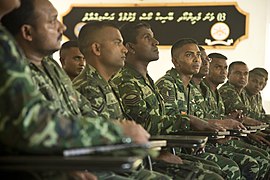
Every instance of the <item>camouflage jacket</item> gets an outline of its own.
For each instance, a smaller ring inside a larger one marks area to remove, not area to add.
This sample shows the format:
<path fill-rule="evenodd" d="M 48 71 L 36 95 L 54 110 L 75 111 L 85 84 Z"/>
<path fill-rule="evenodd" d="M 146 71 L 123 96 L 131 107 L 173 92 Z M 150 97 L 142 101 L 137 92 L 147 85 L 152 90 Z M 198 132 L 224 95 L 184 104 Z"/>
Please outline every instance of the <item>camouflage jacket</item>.
<path fill-rule="evenodd" d="M 111 80 L 118 87 L 116 91 L 121 100 L 123 104 L 123 108 L 128 119 L 132 119 L 141 124 L 151 135 L 162 134 L 166 134 L 179 129 L 189 127 L 189 119 L 179 114 L 165 115 L 165 109 L 163 100 L 156 87 L 153 81 L 148 74 L 146 79 L 138 72 L 127 64 L 126 64 L 124 68 Z"/>
<path fill-rule="evenodd" d="M 1 154 L 12 153 L 39 153 L 48 154 L 57 152 L 61 152 L 62 149 L 86 146 L 121 142 L 123 137 L 119 128 L 112 124 L 104 120 L 96 118 L 80 118 L 73 116 L 66 117 L 62 114 L 61 109 L 54 108 L 52 101 L 44 101 L 44 97 L 37 89 L 31 78 L 31 73 L 24 56 L 18 48 L 12 36 L 0 25 L 0 77 L 0 94 L 1 98 L 0 105 L 0 136 Z"/>
<path fill-rule="evenodd" d="M 255 95 L 253 95 L 253 96 L 249 94 L 247 90 L 246 89 L 247 94 L 247 98 L 249 102 L 251 110 L 252 110 L 250 114 L 250 118 L 251 117 L 258 120 L 264 120 L 266 117 L 265 112 L 263 108 L 261 93 L 259 93 Z"/>
<path fill-rule="evenodd" d="M 211 110 L 208 103 L 209 102 L 210 94 L 208 87 L 207 87 L 203 81 L 198 85 L 194 85 L 196 84 L 191 80 L 190 85 L 191 90 L 190 99 L 189 98 L 191 108 L 190 109 L 190 114 L 198 117 L 202 119 L 213 119 L 213 117 L 211 113 L 210 112 Z"/>
<path fill-rule="evenodd" d="M 203 81 L 205 85 L 206 86 L 207 86 L 208 93 L 208 98 L 204 100 L 208 101 L 207 102 L 207 106 L 209 107 L 209 112 L 208 112 L 212 117 L 214 119 L 223 119 L 225 113 L 225 109 L 223 101 L 221 96 L 218 90 L 212 91 L 209 84 L 205 78 Z"/>
<path fill-rule="evenodd" d="M 225 114 L 227 115 L 231 112 L 237 109 L 238 110 L 242 110 L 243 112 L 246 116 L 250 116 L 251 112 L 250 104 L 249 103 L 245 89 L 244 89 L 239 93 L 233 85 L 228 82 L 227 82 L 221 86 L 218 90 L 222 98 L 225 108 Z"/>
<path fill-rule="evenodd" d="M 189 102 L 188 104 L 187 101 L 188 96 L 189 98 L 190 92 L 190 87 L 189 85 L 186 91 L 184 87 L 182 80 L 181 80 L 179 75 L 176 70 L 173 67 L 171 70 L 167 71 L 165 75 L 159 79 L 156 83 L 156 85 L 165 102 L 165 110 L 167 115 L 175 114 L 175 112 L 179 112 L 181 114 L 189 114 L 190 110 Z"/>
<path fill-rule="evenodd" d="M 32 78 L 39 90 L 43 95 L 44 99 L 53 103 L 54 107 L 62 109 L 64 114 L 71 115 L 79 115 L 79 116 L 83 115 L 91 117 L 97 116 L 97 114 L 91 109 L 91 105 L 89 101 L 83 96 L 73 88 L 72 83 L 70 79 L 64 71 L 58 64 L 57 62 L 50 58 L 46 57 L 41 61 L 42 67 L 37 66 L 33 63 L 29 63 L 32 75 Z"/>
<path fill-rule="evenodd" d="M 191 83 L 185 88 L 179 74 L 176 70 L 177 69 L 172 68 L 172 69 L 166 72 L 166 74 L 157 81 L 156 84 L 159 90 L 159 91 L 164 99 L 166 110 L 166 114 L 171 114 L 175 112 L 179 112 L 183 114 L 193 115 L 202 118 L 206 117 L 205 116 L 206 111 L 207 113 L 206 107 L 204 104 L 204 98 L 202 95 L 200 90 Z"/>
<path fill-rule="evenodd" d="M 86 68 L 82 71 L 80 75 L 73 80 L 73 86 L 83 95 L 91 102 L 92 107 L 98 114 L 103 116 L 107 118 L 108 119 L 123 119 L 123 115 L 120 104 L 113 91 L 109 83 L 103 78 L 100 75 L 95 68 L 89 65 L 86 65 Z"/>

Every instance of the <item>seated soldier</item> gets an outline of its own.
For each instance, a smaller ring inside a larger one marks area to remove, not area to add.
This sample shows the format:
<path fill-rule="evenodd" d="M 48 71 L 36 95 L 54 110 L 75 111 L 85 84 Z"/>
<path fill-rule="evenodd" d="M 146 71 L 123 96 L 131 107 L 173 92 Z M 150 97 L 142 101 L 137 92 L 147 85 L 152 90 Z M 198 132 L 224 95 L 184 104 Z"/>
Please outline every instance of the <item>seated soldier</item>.
<path fill-rule="evenodd" d="M 221 95 L 225 108 L 225 114 L 229 114 L 233 112 L 237 109 L 243 111 L 243 123 L 249 125 L 259 125 L 263 124 L 263 123 L 254 119 L 250 117 L 251 115 L 252 109 L 250 108 L 249 99 L 248 101 L 246 90 L 243 88 L 247 85 L 249 72 L 247 65 L 244 62 L 240 61 L 234 61 L 236 62 L 232 62 L 229 66 L 228 73 L 228 81 L 219 88 L 219 91 Z M 260 132 L 259 132 L 255 134 L 249 134 L 248 137 L 247 141 L 265 150 L 269 153 L 270 151 L 270 142 L 264 138 L 264 134 Z M 269 154 L 266 155 L 269 157 Z"/>
<path fill-rule="evenodd" d="M 268 77 L 268 75 L 267 71 L 262 68 L 254 68 L 253 70 L 249 71 L 249 75 L 248 82 L 245 88 L 249 102 L 252 111 L 250 117 L 259 120 L 266 122 L 270 122 L 270 116 L 268 115 L 266 115 L 265 111 L 263 108 L 262 99 L 260 91 L 262 91 L 266 85 Z"/>
<path fill-rule="evenodd" d="M 158 42 L 154 37 L 151 27 L 147 23 L 141 22 L 137 22 L 133 23 L 127 23 L 120 29 L 123 36 L 125 45 L 129 51 L 128 52 L 125 66 L 121 70 L 120 72 L 115 75 L 112 80 L 113 86 L 123 105 L 123 107 L 126 116 L 133 119 L 141 124 L 152 134 L 167 134 L 178 131 L 189 130 L 190 126 L 202 130 L 215 130 L 219 129 L 215 125 L 209 124 L 205 121 L 198 121 L 197 124 L 186 115 L 176 111 L 169 115 L 165 115 L 164 103 L 153 81 L 147 72 L 147 66 L 152 61 L 158 60 L 159 56 L 158 46 Z M 240 173 L 237 164 L 228 159 L 212 154 L 208 154 L 210 160 L 210 156 L 219 161 L 227 162 L 226 166 L 229 164 L 235 166 L 235 177 L 239 176 Z M 226 172 L 228 178 L 232 178 L 231 174 L 228 169 Z M 191 159 L 203 159 L 194 156 Z M 181 158 L 185 154 L 180 154 Z M 188 158 L 187 155 L 183 158 Z"/>
<path fill-rule="evenodd" d="M 15 37 L 17 41 L 22 48 L 28 59 L 26 59 L 18 48 L 12 38 L 2 26 L 1 27 L 1 66 L 2 69 L 1 74 L 1 111 L 0 115 L 2 120 L 1 124 L 0 135 L 1 150 L 2 154 L 38 154 L 53 155 L 55 151 L 59 152 L 69 148 L 85 147 L 108 144 L 121 143 L 132 140 L 136 143 L 147 143 L 150 136 L 141 126 L 134 123 L 123 123 L 111 122 L 100 117 L 92 110 L 89 102 L 73 89 L 70 80 L 56 62 L 52 60 L 43 58 L 48 55 L 59 49 L 62 34 L 66 27 L 57 20 L 57 11 L 48 0 L 21 0 L 21 6 L 3 17 L 2 22 Z M 111 176 L 111 172 L 103 172 L 101 177 Z M 14 4 L 13 8 L 19 4 L 11 1 L 3 3 Z M 78 174 L 83 174 L 87 178 L 90 174 L 86 172 Z M 120 178 L 129 179 L 114 174 L 115 178 Z M 170 180 L 169 176 L 160 175 L 160 176 Z M 31 75 L 29 68 L 26 64 L 27 62 L 31 67 Z M 49 173 L 41 173 L 49 178 Z"/>
<path fill-rule="evenodd" d="M 62 65 L 62 67 L 70 78 L 72 80 L 79 75 L 81 71 L 85 68 L 85 61 L 84 57 L 80 51 L 78 46 L 78 42 L 74 40 L 70 40 L 72 41 L 68 41 L 63 44 L 62 45 L 60 49 L 60 61 Z"/>
<path fill-rule="evenodd" d="M 234 120 L 228 118 L 228 116 L 224 116 L 224 106 L 221 98 L 216 89 L 214 91 L 210 90 L 209 82 L 203 80 L 206 75 L 208 80 L 210 79 L 211 84 L 218 84 L 224 81 L 227 74 L 227 70 L 222 68 L 227 68 L 226 57 L 220 54 L 211 54 L 212 59 L 208 57 L 205 51 L 202 47 L 199 47 L 201 52 L 202 65 L 200 69 L 199 73 L 193 75 L 191 82 L 190 109 L 190 113 L 198 117 L 212 121 L 220 122 L 223 126 L 227 126 L 229 129 L 233 128 L 227 125 L 234 124 L 235 129 L 240 129 L 244 126 L 240 123 L 238 127 Z M 259 176 L 261 178 L 265 177 L 266 172 L 269 167 L 268 158 L 261 153 L 256 150 L 260 149 L 241 141 L 229 138 L 217 140 L 215 146 L 207 146 L 207 150 L 211 152 L 217 152 L 231 158 L 231 159 L 235 160 L 242 169 L 246 169 L 245 166 L 251 162 L 246 161 L 246 165 L 243 160 L 251 159 L 252 161 L 256 160 L 260 167 Z M 211 83 L 211 79 L 217 79 L 212 83 Z M 211 64 L 211 68 L 209 68 L 209 64 Z M 246 147 L 250 147 L 247 150 Z M 264 151 L 261 148 L 260 151 Z"/>
<path fill-rule="evenodd" d="M 79 46 L 81 51 L 84 55 L 87 63 L 86 67 L 79 76 L 74 79 L 74 87 L 86 97 L 90 101 L 93 108 L 100 115 L 110 119 L 122 119 L 124 116 L 119 102 L 112 88 L 108 82 L 115 73 L 123 67 L 127 52 L 127 50 L 123 44 L 123 39 L 117 27 L 112 24 L 105 22 L 92 22 L 83 26 L 79 34 Z M 164 162 L 157 163 L 164 168 L 158 170 L 161 172 L 181 179 L 191 177 L 205 176 L 205 179 L 208 179 L 210 175 L 219 178 L 214 173 L 206 172 L 202 173 L 202 170 L 188 164 L 182 164 L 182 161 L 179 157 L 167 154 L 162 152 L 158 159 Z"/>
<path fill-rule="evenodd" d="M 207 58 L 200 59 L 202 55 L 206 57 L 205 53 L 201 52 L 196 41 L 192 39 L 188 38 L 178 40 L 172 47 L 171 50 L 172 61 L 175 67 L 170 70 L 162 77 L 156 82 L 158 88 L 165 101 L 166 109 L 165 109 L 168 114 L 176 111 L 180 111 L 188 114 L 192 118 L 204 120 L 207 118 L 205 114 L 208 114 L 207 106 L 199 106 L 205 102 L 203 97 L 199 94 L 202 94 L 194 86 L 191 82 L 193 75 L 197 74 L 197 83 L 202 76 L 208 72 L 209 63 Z M 231 151 L 229 157 L 238 164 L 241 170 L 242 174 L 245 178 L 256 178 L 259 172 L 259 166 L 257 161 L 249 156 L 234 153 Z M 207 120 L 208 123 L 218 124 L 223 127 L 230 129 L 243 128 L 242 124 L 236 121 L 232 120 L 227 124 L 225 120 Z M 218 150 L 222 148 L 221 146 L 217 147 L 214 145 L 208 144 L 206 151 L 209 152 L 220 153 Z M 227 168 L 227 164 L 219 160 L 219 165 L 223 167 Z M 255 167 L 258 171 L 253 171 Z M 197 90 L 197 93 L 194 91 Z M 200 155 L 203 156 L 204 154 Z"/>

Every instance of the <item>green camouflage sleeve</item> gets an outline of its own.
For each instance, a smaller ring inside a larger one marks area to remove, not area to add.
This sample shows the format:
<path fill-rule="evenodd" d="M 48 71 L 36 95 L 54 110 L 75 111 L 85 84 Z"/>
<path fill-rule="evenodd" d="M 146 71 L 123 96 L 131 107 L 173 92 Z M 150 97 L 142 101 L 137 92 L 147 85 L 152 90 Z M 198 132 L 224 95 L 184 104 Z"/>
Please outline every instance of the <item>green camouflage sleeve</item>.
<path fill-rule="evenodd" d="M 205 91 L 207 91 L 203 94 L 206 94 L 206 98 L 205 99 L 207 102 L 209 109 L 208 117 L 206 118 L 213 119 L 222 119 L 224 118 L 225 110 L 224 104 L 222 100 L 222 98 L 218 90 L 212 91 L 210 88 L 210 86 L 206 79 L 203 80 L 205 88 Z"/>
<path fill-rule="evenodd" d="M 178 113 L 178 112 L 181 114 L 187 114 L 187 106 L 185 96 L 185 94 L 178 91 L 177 90 L 174 83 L 170 79 L 166 78 L 163 77 L 156 82 L 156 86 L 157 86 L 159 92 L 163 98 L 165 106 L 165 113 L 168 115 L 174 115 Z"/>
<path fill-rule="evenodd" d="M 85 96 L 80 93 L 81 92 L 76 91 L 76 92 L 78 99 L 80 110 L 83 116 L 92 117 L 94 117 L 98 115 L 96 111 L 92 110 L 91 111 L 88 109 L 93 109 L 90 102 L 88 100 Z M 109 119 L 105 117 L 103 117 L 106 119 Z"/>
<path fill-rule="evenodd" d="M 166 114 L 168 118 L 175 117 L 177 117 L 178 126 L 177 130 L 189 130 L 190 128 L 190 121 L 188 117 L 187 112 L 188 111 L 184 93 L 182 92 L 177 91 L 175 85 L 170 79 L 166 78 L 160 78 L 156 83 L 157 88 L 163 99 L 165 107 L 165 114 Z"/>
<path fill-rule="evenodd" d="M 73 85 L 83 96 L 87 98 L 88 101 L 90 101 L 92 108 L 99 116 L 103 116 L 107 119 L 123 119 L 123 116 L 121 108 L 119 102 L 115 96 L 115 95 L 111 88 L 109 83 L 99 74 L 95 68 L 89 65 L 87 65 L 80 75 L 73 80 Z"/>
<path fill-rule="evenodd" d="M 13 151 L 33 153 L 53 153 L 59 150 L 66 148 L 88 146 L 121 142 L 123 136 L 119 127 L 111 123 L 99 118 L 86 118 L 70 117 L 68 118 L 61 115 L 62 114 L 60 109 L 54 109 L 49 103 L 44 101 L 40 94 L 33 85 L 31 78 L 29 67 L 25 65 L 23 56 L 17 48 L 15 42 L 9 34 L 0 26 L 0 69 L 1 73 L 0 84 L 0 120 L 0 137 L 1 151 L 9 152 Z"/>
<path fill-rule="evenodd" d="M 107 107 L 105 99 L 106 99 L 101 90 L 97 85 L 96 87 L 96 83 L 82 82 L 81 80 L 77 79 L 77 81 L 75 81 L 73 85 L 91 104 L 92 109 L 100 116 L 104 117 L 106 119 L 110 119 L 110 114 Z M 85 79 L 85 81 L 89 81 L 87 80 Z"/>
<path fill-rule="evenodd" d="M 125 114 L 128 115 L 127 119 L 132 119 L 139 123 L 152 135 L 163 134 L 167 134 L 174 131 L 181 129 L 182 122 L 186 121 L 186 117 L 179 115 L 181 114 L 175 115 L 176 114 L 169 116 L 165 115 L 164 111 L 163 102 L 159 102 L 156 96 L 147 85 L 139 85 L 135 83 L 131 80 L 123 82 L 120 84 L 115 81 L 113 82 L 118 85 L 118 92 L 122 101 L 124 108 Z"/>
<path fill-rule="evenodd" d="M 209 111 L 211 110 L 209 110 L 205 100 L 200 90 L 194 85 L 190 84 L 190 89 L 191 87 L 190 94 L 190 114 L 200 118 L 203 119 L 211 117 Z"/>
<path fill-rule="evenodd" d="M 66 102 L 68 107 L 69 107 L 69 111 L 73 111 L 78 108 L 79 110 L 79 114 L 89 117 L 94 117 L 98 115 L 92 110 L 91 103 L 74 88 L 72 82 L 69 77 L 66 73 L 59 65 L 55 60 L 49 57 L 47 57 L 43 60 L 45 60 L 47 64 L 46 68 L 48 68 L 50 74 L 54 79 L 57 82 L 56 80 L 57 78 L 60 82 L 59 83 L 54 83 L 54 86 L 58 89 L 63 89 L 62 91 L 63 97 L 59 98 L 61 103 L 66 99 L 65 102 Z M 62 84 L 64 85 L 62 87 L 61 83 Z M 72 113 L 75 114 L 77 113 Z"/>
<path fill-rule="evenodd" d="M 227 84 L 225 84 L 221 87 L 220 87 L 218 91 L 219 91 L 223 101 L 225 108 L 225 114 L 227 115 L 231 112 L 237 109 L 238 110 L 243 110 L 243 113 L 247 115 L 248 111 L 248 108 L 245 104 L 241 98 L 241 97 L 234 88 Z"/>
<path fill-rule="evenodd" d="M 250 117 L 258 120 L 263 120 L 267 117 L 265 117 L 265 112 L 263 110 L 263 106 L 262 101 L 261 94 L 256 94 L 258 95 L 252 96 L 247 95 L 248 97 L 249 102 L 251 111 L 250 113 Z"/>

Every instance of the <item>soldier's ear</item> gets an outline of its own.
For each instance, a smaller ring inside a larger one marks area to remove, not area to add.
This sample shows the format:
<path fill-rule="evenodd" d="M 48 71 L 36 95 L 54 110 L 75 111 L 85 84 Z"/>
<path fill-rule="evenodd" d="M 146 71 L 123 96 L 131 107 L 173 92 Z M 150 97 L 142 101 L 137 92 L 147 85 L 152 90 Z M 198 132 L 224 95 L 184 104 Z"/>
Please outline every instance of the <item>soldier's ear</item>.
<path fill-rule="evenodd" d="M 91 46 L 91 49 L 94 54 L 98 56 L 102 55 L 101 54 L 101 47 L 99 43 L 94 42 Z"/>
<path fill-rule="evenodd" d="M 179 63 L 177 59 L 178 58 L 172 57 L 172 62 L 176 68 L 177 67 L 179 66 Z"/>
<path fill-rule="evenodd" d="M 126 49 L 127 47 L 128 52 L 133 53 L 131 54 L 135 54 L 134 44 L 129 42 L 128 41 L 125 45 Z"/>
<path fill-rule="evenodd" d="M 23 38 L 24 39 L 28 41 L 32 41 L 33 40 L 32 35 L 33 31 L 32 33 L 33 30 L 31 25 L 24 24 L 20 29 L 21 30 L 21 34 Z"/>

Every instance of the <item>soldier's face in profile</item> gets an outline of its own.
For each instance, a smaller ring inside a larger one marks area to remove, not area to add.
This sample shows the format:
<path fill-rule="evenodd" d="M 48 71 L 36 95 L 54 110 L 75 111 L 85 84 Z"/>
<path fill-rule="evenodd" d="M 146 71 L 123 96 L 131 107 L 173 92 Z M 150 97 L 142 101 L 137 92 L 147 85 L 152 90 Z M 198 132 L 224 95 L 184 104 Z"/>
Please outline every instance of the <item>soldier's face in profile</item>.
<path fill-rule="evenodd" d="M 175 51 L 178 51 L 178 56 L 177 54 L 173 61 L 176 69 L 184 74 L 189 75 L 193 75 L 198 73 L 200 69 L 201 65 L 201 53 L 197 45 L 195 44 L 191 44 L 191 43 L 183 46 L 177 50 Z"/>
<path fill-rule="evenodd" d="M 254 74 L 252 75 L 250 75 L 248 80 L 248 84 L 247 84 L 246 88 L 251 95 L 255 95 L 259 93 L 263 86 L 265 81 L 265 78 L 261 76 Z"/>
<path fill-rule="evenodd" d="M 157 46 L 159 43 L 154 37 L 154 35 L 151 29 L 144 27 L 142 27 L 137 30 L 138 32 L 136 39 L 136 43 L 132 43 L 133 51 L 134 49 L 135 53 L 134 55 L 138 57 L 137 58 L 146 61 L 144 62 L 149 62 L 154 61 L 159 59 L 159 51 Z"/>
<path fill-rule="evenodd" d="M 84 58 L 84 57 L 80 51 L 78 47 L 73 47 L 63 50 L 62 57 L 61 56 L 63 63 L 63 68 L 67 73 L 67 74 L 72 76 L 75 77 L 79 75 L 81 71 L 85 68 L 86 62 Z"/>
<path fill-rule="evenodd" d="M 202 61 L 199 73 L 197 74 L 199 74 L 203 77 L 207 75 L 209 72 L 209 64 L 211 60 L 207 55 L 204 49 L 203 51 L 202 49 L 201 54 L 201 59 Z"/>
<path fill-rule="evenodd" d="M 210 81 L 216 85 L 218 85 L 224 83 L 227 77 L 228 72 L 227 71 L 227 67 L 228 69 L 227 63 L 225 59 L 215 58 L 213 58 L 210 64 L 209 69 L 209 74 L 207 76 L 209 77 Z"/>
<path fill-rule="evenodd" d="M 117 28 L 111 27 L 103 27 L 105 28 L 101 31 L 100 35 L 102 35 L 102 41 L 98 44 L 100 44 L 100 63 L 105 66 L 108 66 L 108 68 L 112 68 L 116 70 L 117 72 L 122 66 L 123 68 L 126 57 L 127 50 L 123 44 L 123 39 L 120 32 Z"/>
<path fill-rule="evenodd" d="M 235 87 L 239 88 L 243 88 L 247 85 L 248 79 L 249 71 L 247 66 L 242 64 L 235 64 L 232 69 L 228 76 L 228 78 L 229 82 L 235 86 Z"/>
<path fill-rule="evenodd" d="M 58 14 L 57 10 L 54 7 L 48 0 L 35 0 L 34 4 L 35 8 L 35 25 L 32 25 L 32 32 L 31 30 L 32 41 L 31 43 L 33 47 L 34 47 L 44 55 L 48 55 L 60 49 L 62 37 L 62 35 L 66 28 L 57 18 Z"/>

